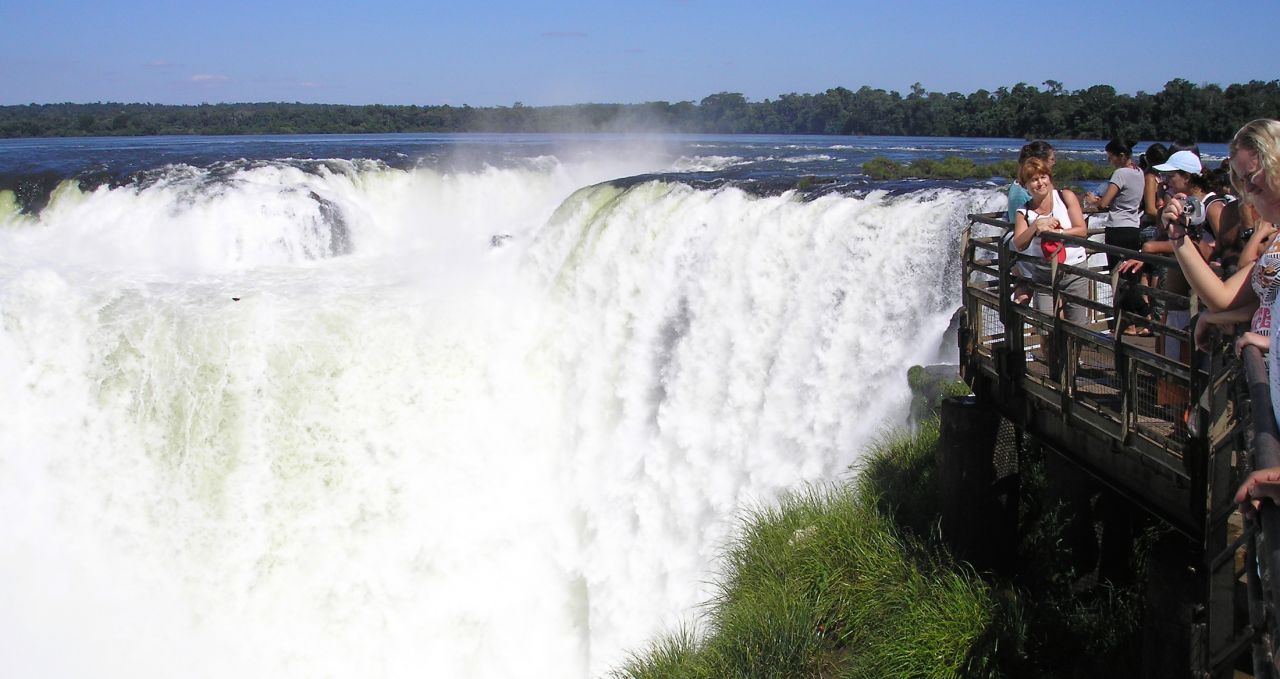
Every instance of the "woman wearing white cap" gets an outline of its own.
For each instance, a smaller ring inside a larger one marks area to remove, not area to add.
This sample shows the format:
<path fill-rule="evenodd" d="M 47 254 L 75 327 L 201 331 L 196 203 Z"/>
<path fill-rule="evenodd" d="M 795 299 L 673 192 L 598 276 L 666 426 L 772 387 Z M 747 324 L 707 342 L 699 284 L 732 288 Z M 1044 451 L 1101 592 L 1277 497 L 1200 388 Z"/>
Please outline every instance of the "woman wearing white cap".
<path fill-rule="evenodd" d="M 1205 208 L 1203 214 L 1193 216 L 1193 223 L 1206 225 L 1210 236 L 1216 235 L 1223 206 L 1221 201 L 1209 202 L 1213 195 L 1209 178 L 1204 175 L 1200 158 L 1191 151 L 1184 150 L 1173 153 L 1166 162 L 1153 168 L 1163 176 L 1170 195 L 1181 194 L 1183 198 L 1194 198 L 1197 204 Z"/>
<path fill-rule="evenodd" d="M 1188 283 L 1208 309 L 1201 316 L 1195 332 L 1196 345 L 1206 346 L 1210 324 L 1219 325 L 1250 321 L 1250 330 L 1244 334 L 1243 340 L 1265 347 L 1271 328 L 1271 304 L 1280 292 L 1276 274 L 1280 269 L 1280 239 L 1274 239 L 1253 265 L 1243 267 L 1223 282 L 1204 259 L 1203 250 L 1190 244 L 1187 209 L 1186 196 L 1195 194 L 1176 190 L 1188 186 L 1179 172 L 1172 172 L 1169 177 L 1175 200 L 1168 201 L 1162 213 L 1162 219 L 1168 225 L 1171 245 Z M 1222 203 L 1213 203 L 1207 211 L 1222 212 Z M 1233 151 L 1233 164 L 1237 154 Z M 1182 162 L 1189 165 L 1185 157 Z"/>
<path fill-rule="evenodd" d="M 1189 257 L 1192 252 L 1202 263 L 1212 250 L 1223 206 L 1220 201 L 1205 205 L 1210 196 L 1209 184 L 1198 156 L 1190 150 L 1180 150 L 1170 155 L 1166 162 L 1153 167 L 1163 178 L 1170 194 L 1175 198 L 1167 201 L 1161 217 L 1167 229 L 1171 219 L 1169 209 L 1176 204 L 1180 231 L 1184 236 L 1189 234 L 1187 241 L 1194 241 L 1183 254 Z M 1180 255 L 1181 271 L 1169 270 L 1165 278 L 1164 289 L 1177 294 L 1188 294 L 1195 285 L 1190 283 L 1184 256 Z M 1167 308 L 1164 323 L 1172 329 L 1183 330 L 1189 327 L 1190 314 L 1188 308 Z M 1189 347 L 1170 337 L 1164 337 L 1162 354 L 1183 362 L 1188 359 Z M 1161 243 L 1148 243 L 1143 250 L 1160 254 L 1177 253 L 1183 241 L 1173 239 L 1171 233 L 1171 240 Z M 1205 268 L 1216 281 L 1217 277 L 1205 263 Z M 1190 208 L 1185 220 L 1183 216 L 1183 208 Z M 1197 288 L 1197 294 L 1204 298 L 1204 292 Z"/>

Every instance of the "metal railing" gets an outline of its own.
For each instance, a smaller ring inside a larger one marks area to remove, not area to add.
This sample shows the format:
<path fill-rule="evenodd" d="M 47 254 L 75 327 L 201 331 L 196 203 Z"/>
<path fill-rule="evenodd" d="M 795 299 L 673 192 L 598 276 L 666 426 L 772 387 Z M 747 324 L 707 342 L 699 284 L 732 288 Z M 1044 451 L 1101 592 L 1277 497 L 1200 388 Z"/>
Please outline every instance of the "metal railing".
<path fill-rule="evenodd" d="M 1199 300 L 1119 277 L 1097 260 L 1108 254 L 1144 261 L 1149 267 L 1177 269 L 1176 259 L 1143 254 L 1072 236 L 1041 236 L 1084 248 L 1089 256 L 1081 266 L 1052 263 L 1016 252 L 1004 234 L 1009 224 L 993 215 L 971 215 L 971 222 L 993 227 L 985 238 L 970 230 L 964 237 L 965 305 L 968 329 L 963 371 L 985 374 L 1000 402 L 1027 410 L 1046 410 L 1062 422 L 1085 429 L 1095 441 L 1083 455 L 1108 480 L 1118 481 L 1146 507 L 1201 543 L 1211 520 L 1231 508 L 1227 485 L 1215 494 L 1206 485 L 1215 470 L 1231 470 L 1218 456 L 1231 457 L 1239 424 L 1233 405 L 1237 363 L 1228 351 L 1194 352 L 1191 327 L 1157 319 L 1138 318 L 1121 308 L 1118 301 L 1131 289 L 1194 319 Z M 1050 309 L 1013 302 L 1015 287 L 1025 284 L 1054 302 Z M 1056 312 L 1069 304 L 1086 309 L 1086 323 L 1072 323 Z M 1035 280 L 1020 279 L 1014 271 L 1017 262 L 1030 262 L 1041 270 Z M 1068 275 L 1086 281 L 1088 295 L 1076 295 L 1062 285 Z M 1150 328 L 1151 338 L 1124 334 L 1129 326 Z"/>
<path fill-rule="evenodd" d="M 1229 676 L 1230 664 L 1252 646 L 1256 666 L 1274 668 L 1277 608 L 1270 578 L 1280 564 L 1280 510 L 1269 507 L 1261 513 L 1261 527 L 1232 538 L 1240 519 L 1232 498 L 1241 478 L 1249 441 L 1273 447 L 1272 453 L 1259 453 L 1258 464 L 1280 464 L 1271 410 L 1243 386 L 1241 363 L 1224 344 L 1205 352 L 1195 349 L 1192 335 L 1199 302 L 1194 295 L 1180 295 L 1111 271 L 1103 260 L 1106 254 L 1145 262 L 1148 268 L 1180 272 L 1175 259 L 1135 252 L 1076 237 L 1046 234 L 1040 237 L 1084 248 L 1088 257 L 1074 266 L 1020 254 L 1011 247 L 1011 225 L 998 214 L 972 215 L 963 239 L 965 321 L 961 330 L 961 372 L 976 394 L 1015 424 L 1076 463 L 1101 482 L 1192 539 L 1203 557 L 1194 567 L 1204 587 L 1192 628 L 1193 665 L 1202 676 Z M 1121 307 L 1120 299 L 1137 293 L 1181 313 L 1185 323 L 1136 316 Z M 1039 309 L 1012 299 L 1018 287 L 1027 286 L 1053 303 Z M 1271 434 L 1253 434 L 1250 401 L 1271 421 Z M 1061 312 L 1069 304 L 1085 309 L 1085 322 L 1069 322 Z M 1235 590 L 1248 586 L 1249 622 L 1236 603 Z M 1039 272 L 1030 282 L 1017 274 L 1015 264 L 1029 261 Z M 1066 289 L 1070 277 L 1085 281 L 1085 295 Z M 1127 327 L 1148 327 L 1152 338 L 1124 333 Z"/>
<path fill-rule="evenodd" d="M 1245 515 L 1243 539 L 1245 543 L 1244 574 L 1246 579 L 1249 621 L 1253 634 L 1252 661 L 1255 678 L 1273 678 L 1279 675 L 1276 650 L 1278 615 L 1280 611 L 1280 595 L 1275 578 L 1280 576 L 1280 507 L 1269 500 L 1262 502 L 1257 513 Z M 1267 367 L 1260 351 L 1255 346 L 1245 346 L 1241 358 L 1246 388 L 1253 408 L 1252 427 L 1248 455 L 1245 459 L 1251 470 L 1280 466 L 1280 436 L 1273 413 Z"/>

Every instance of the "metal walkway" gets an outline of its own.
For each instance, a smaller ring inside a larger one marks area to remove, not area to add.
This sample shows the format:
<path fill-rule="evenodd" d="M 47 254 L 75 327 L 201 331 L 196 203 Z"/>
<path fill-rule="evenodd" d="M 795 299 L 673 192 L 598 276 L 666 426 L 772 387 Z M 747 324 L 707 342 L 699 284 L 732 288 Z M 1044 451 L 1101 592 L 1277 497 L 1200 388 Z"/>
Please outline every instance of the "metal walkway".
<path fill-rule="evenodd" d="M 961 373 L 981 403 L 999 413 L 1043 445 L 1047 445 L 1132 502 L 1187 536 L 1199 549 L 1199 562 L 1191 565 L 1200 589 L 1192 615 L 1190 664 L 1196 677 L 1229 677 L 1244 655 L 1252 652 L 1255 677 L 1278 677 L 1274 647 L 1277 605 L 1269 563 L 1280 564 L 1280 511 L 1271 506 L 1262 513 L 1263 531 L 1243 520 L 1231 500 L 1242 478 L 1257 462 L 1263 466 L 1280 464 L 1273 417 L 1258 418 L 1271 432 L 1256 430 L 1251 405 L 1270 415 L 1265 367 L 1256 349 L 1237 360 L 1226 343 L 1212 351 L 1188 351 L 1191 330 L 1131 317 L 1119 309 L 1112 293 L 1132 286 L 1171 309 L 1185 309 L 1194 322 L 1199 300 L 1131 283 L 1107 272 L 1107 252 L 1177 270 L 1177 261 L 1065 236 L 1057 239 L 1084 247 L 1090 256 L 1080 268 L 1053 263 L 1048 282 L 1035 288 L 1052 296 L 1056 308 L 1069 301 L 1088 308 L 1088 321 L 1081 325 L 1012 301 L 1016 260 L 1043 262 L 1011 251 L 1006 234 L 1012 229 L 1000 214 L 971 215 L 963 240 L 964 314 L 960 335 Z M 1087 278 L 1089 295 L 1078 298 L 1060 287 L 1065 273 Z M 1154 336 L 1142 337 L 1112 330 L 1142 323 Z M 1252 389 L 1243 369 L 1253 361 Z M 1181 342 L 1181 359 L 1173 349 Z"/>

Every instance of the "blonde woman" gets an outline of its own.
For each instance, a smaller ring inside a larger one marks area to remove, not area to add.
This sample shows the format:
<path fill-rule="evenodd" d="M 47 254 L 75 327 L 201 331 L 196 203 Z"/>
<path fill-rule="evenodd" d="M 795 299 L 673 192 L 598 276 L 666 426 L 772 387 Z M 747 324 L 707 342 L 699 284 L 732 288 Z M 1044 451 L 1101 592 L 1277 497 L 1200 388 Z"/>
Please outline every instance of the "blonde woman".
<path fill-rule="evenodd" d="M 1183 194 L 1179 193 L 1163 208 L 1162 219 L 1168 226 L 1173 251 L 1188 282 L 1209 309 L 1208 323 L 1225 323 L 1249 320 L 1252 325 L 1236 344 L 1252 344 L 1266 351 L 1270 348 L 1273 307 L 1280 290 L 1280 239 L 1273 238 L 1253 263 L 1242 267 L 1226 281 L 1221 281 L 1187 235 L 1183 211 Z M 1259 120 L 1248 124 L 1237 133 L 1230 146 L 1233 185 L 1262 221 L 1274 224 L 1280 219 L 1280 182 L 1276 176 L 1280 162 L 1280 122 L 1273 120 Z M 1272 231 L 1269 227 L 1255 231 L 1254 240 L 1258 242 Z M 1197 326 L 1196 343 L 1202 342 L 1206 333 Z M 1254 241 L 1249 249 L 1257 248 L 1261 244 Z"/>
<path fill-rule="evenodd" d="M 1268 119 L 1259 119 L 1248 123 L 1238 131 L 1229 146 L 1232 184 L 1240 196 L 1254 206 L 1262 219 L 1273 224 L 1280 223 L 1280 122 Z M 1260 469 L 1250 475 L 1238 490 L 1235 500 L 1247 509 L 1252 509 L 1257 501 L 1267 497 L 1280 500 L 1280 468 Z M 1274 345 L 1280 334 L 1273 332 L 1268 339 L 1247 337 L 1237 344 L 1266 345 L 1270 349 L 1268 357 L 1273 415 L 1280 400 L 1280 367 L 1277 360 L 1280 350 Z M 1261 258 L 1253 265 L 1255 269 L 1263 263 Z M 1273 303 L 1272 314 L 1276 311 Z"/>

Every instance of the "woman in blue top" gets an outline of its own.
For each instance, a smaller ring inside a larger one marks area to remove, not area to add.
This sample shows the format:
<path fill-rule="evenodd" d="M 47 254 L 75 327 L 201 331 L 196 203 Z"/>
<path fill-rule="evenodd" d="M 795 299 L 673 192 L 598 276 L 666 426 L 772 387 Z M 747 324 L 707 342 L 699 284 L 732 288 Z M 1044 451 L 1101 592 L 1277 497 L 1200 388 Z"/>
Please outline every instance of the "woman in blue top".
<path fill-rule="evenodd" d="M 1039 158 L 1047 162 L 1051 172 L 1056 162 L 1056 152 L 1054 148 L 1049 142 L 1042 140 L 1035 140 L 1024 145 L 1020 150 L 1018 161 L 1019 168 L 1030 158 Z M 1017 210 L 1022 207 L 1032 197 L 1016 176 L 1014 181 L 1009 185 L 1008 196 L 1007 222 L 1015 223 Z"/>

